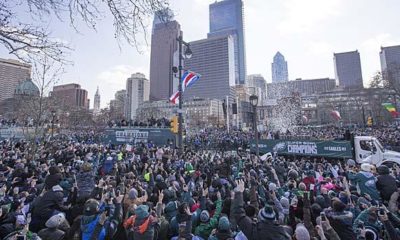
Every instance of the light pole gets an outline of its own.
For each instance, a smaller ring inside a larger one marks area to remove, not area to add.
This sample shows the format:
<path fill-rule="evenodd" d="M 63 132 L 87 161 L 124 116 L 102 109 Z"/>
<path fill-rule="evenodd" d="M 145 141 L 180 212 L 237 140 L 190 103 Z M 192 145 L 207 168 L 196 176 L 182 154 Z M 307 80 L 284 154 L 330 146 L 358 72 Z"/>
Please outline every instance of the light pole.
<path fill-rule="evenodd" d="M 177 39 L 178 43 L 179 59 L 178 73 L 179 83 L 178 87 L 179 95 L 179 104 L 178 109 L 179 107 L 178 114 L 178 147 L 182 153 L 183 149 L 183 140 L 182 142 L 183 136 L 183 115 L 182 111 L 183 101 L 182 78 L 182 71 L 183 69 L 182 62 L 184 58 L 189 59 L 191 58 L 192 54 L 189 44 L 184 41 L 183 42 L 182 31 Z M 182 55 L 183 45 L 187 46 L 186 47 L 185 52 L 185 56 Z"/>
<path fill-rule="evenodd" d="M 250 103 L 253 108 L 253 127 L 256 143 L 256 156 L 259 157 L 259 139 L 257 127 L 257 108 L 256 110 L 258 103 L 258 96 L 253 94 L 253 95 L 250 96 Z"/>
<path fill-rule="evenodd" d="M 54 122 L 56 114 L 56 113 L 57 112 L 53 111 L 50 113 L 52 114 L 52 118 L 51 131 L 51 138 L 53 138 L 54 132 Z"/>

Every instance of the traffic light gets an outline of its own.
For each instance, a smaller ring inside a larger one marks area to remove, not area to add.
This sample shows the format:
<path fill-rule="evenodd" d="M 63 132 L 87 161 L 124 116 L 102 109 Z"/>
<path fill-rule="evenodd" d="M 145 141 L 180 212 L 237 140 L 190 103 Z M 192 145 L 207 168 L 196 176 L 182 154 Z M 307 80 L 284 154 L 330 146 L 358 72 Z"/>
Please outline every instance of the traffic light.
<path fill-rule="evenodd" d="M 372 117 L 368 117 L 367 120 L 367 124 L 370 128 L 373 124 L 373 118 Z"/>
<path fill-rule="evenodd" d="M 177 134 L 178 132 L 179 127 L 178 118 L 177 116 L 173 116 L 171 120 L 171 129 L 170 127 L 171 132 Z"/>

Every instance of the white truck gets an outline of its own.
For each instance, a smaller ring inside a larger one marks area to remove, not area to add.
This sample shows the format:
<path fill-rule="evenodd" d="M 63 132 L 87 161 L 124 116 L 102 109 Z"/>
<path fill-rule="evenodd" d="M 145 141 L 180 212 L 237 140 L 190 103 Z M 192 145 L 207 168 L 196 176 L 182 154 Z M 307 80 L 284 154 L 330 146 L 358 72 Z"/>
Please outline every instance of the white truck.
<path fill-rule="evenodd" d="M 333 159 L 353 159 L 358 163 L 370 163 L 379 166 L 383 164 L 388 165 L 398 164 L 400 167 L 400 153 L 385 149 L 376 137 L 368 136 L 355 136 L 352 141 L 338 140 L 277 140 L 259 140 L 259 154 L 274 153 L 278 155 L 294 156 L 317 157 L 321 157 Z M 252 152 L 256 152 L 256 145 L 254 141 L 250 144 Z"/>

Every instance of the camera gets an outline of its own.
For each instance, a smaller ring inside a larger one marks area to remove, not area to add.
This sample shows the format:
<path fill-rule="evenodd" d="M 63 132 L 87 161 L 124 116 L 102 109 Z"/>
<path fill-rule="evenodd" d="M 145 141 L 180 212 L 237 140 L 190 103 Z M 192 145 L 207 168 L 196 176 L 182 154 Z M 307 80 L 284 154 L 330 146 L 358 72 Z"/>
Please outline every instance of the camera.
<path fill-rule="evenodd" d="M 26 240 L 26 236 L 24 235 L 17 235 L 15 239 L 18 240 Z"/>
<path fill-rule="evenodd" d="M 321 221 L 326 221 L 326 216 L 325 212 L 321 212 L 320 214 L 321 218 Z"/>
<path fill-rule="evenodd" d="M 377 214 L 381 215 L 385 215 L 385 209 L 381 207 L 380 207 L 378 211 L 380 212 Z"/>
<path fill-rule="evenodd" d="M 357 228 L 362 229 L 364 228 L 364 222 L 360 221 L 359 222 L 357 225 Z"/>

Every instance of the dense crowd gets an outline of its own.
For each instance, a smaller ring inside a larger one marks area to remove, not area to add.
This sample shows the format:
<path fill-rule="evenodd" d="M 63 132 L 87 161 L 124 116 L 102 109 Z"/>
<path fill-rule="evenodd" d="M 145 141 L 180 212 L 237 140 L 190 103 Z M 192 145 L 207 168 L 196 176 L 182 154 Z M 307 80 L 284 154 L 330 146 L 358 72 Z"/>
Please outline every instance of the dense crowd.
<path fill-rule="evenodd" d="M 155 118 L 151 117 L 143 121 L 139 121 L 127 120 L 124 119 L 120 120 L 112 120 L 107 123 L 108 127 L 112 128 L 121 127 L 157 127 L 159 128 L 170 127 L 170 120 L 166 118 Z"/>
<path fill-rule="evenodd" d="M 192 145 L 181 153 L 166 146 L 158 147 L 150 143 L 142 143 L 131 147 L 100 144 L 91 134 L 75 134 L 71 137 L 33 143 L 21 141 L 2 141 L 0 145 L 0 239 L 17 239 L 24 236 L 28 239 L 84 239 L 120 239 L 124 240 L 153 239 L 204 239 L 217 240 L 240 239 L 269 239 L 273 240 L 288 239 L 306 240 L 311 239 L 386 239 L 395 240 L 400 239 L 399 183 L 400 171 L 397 165 L 376 167 L 367 163 L 359 165 L 350 159 L 343 162 L 313 158 L 299 158 L 290 161 L 282 156 L 265 155 L 262 159 L 254 156 L 241 147 L 252 138 L 252 134 L 234 130 L 228 132 L 206 129 L 188 137 L 187 144 Z M 398 140 L 398 133 L 375 130 L 376 134 L 385 141 L 391 133 Z M 237 151 L 226 151 L 223 146 L 229 142 Z M 212 149 L 197 147 L 208 144 L 215 145 Z"/>

